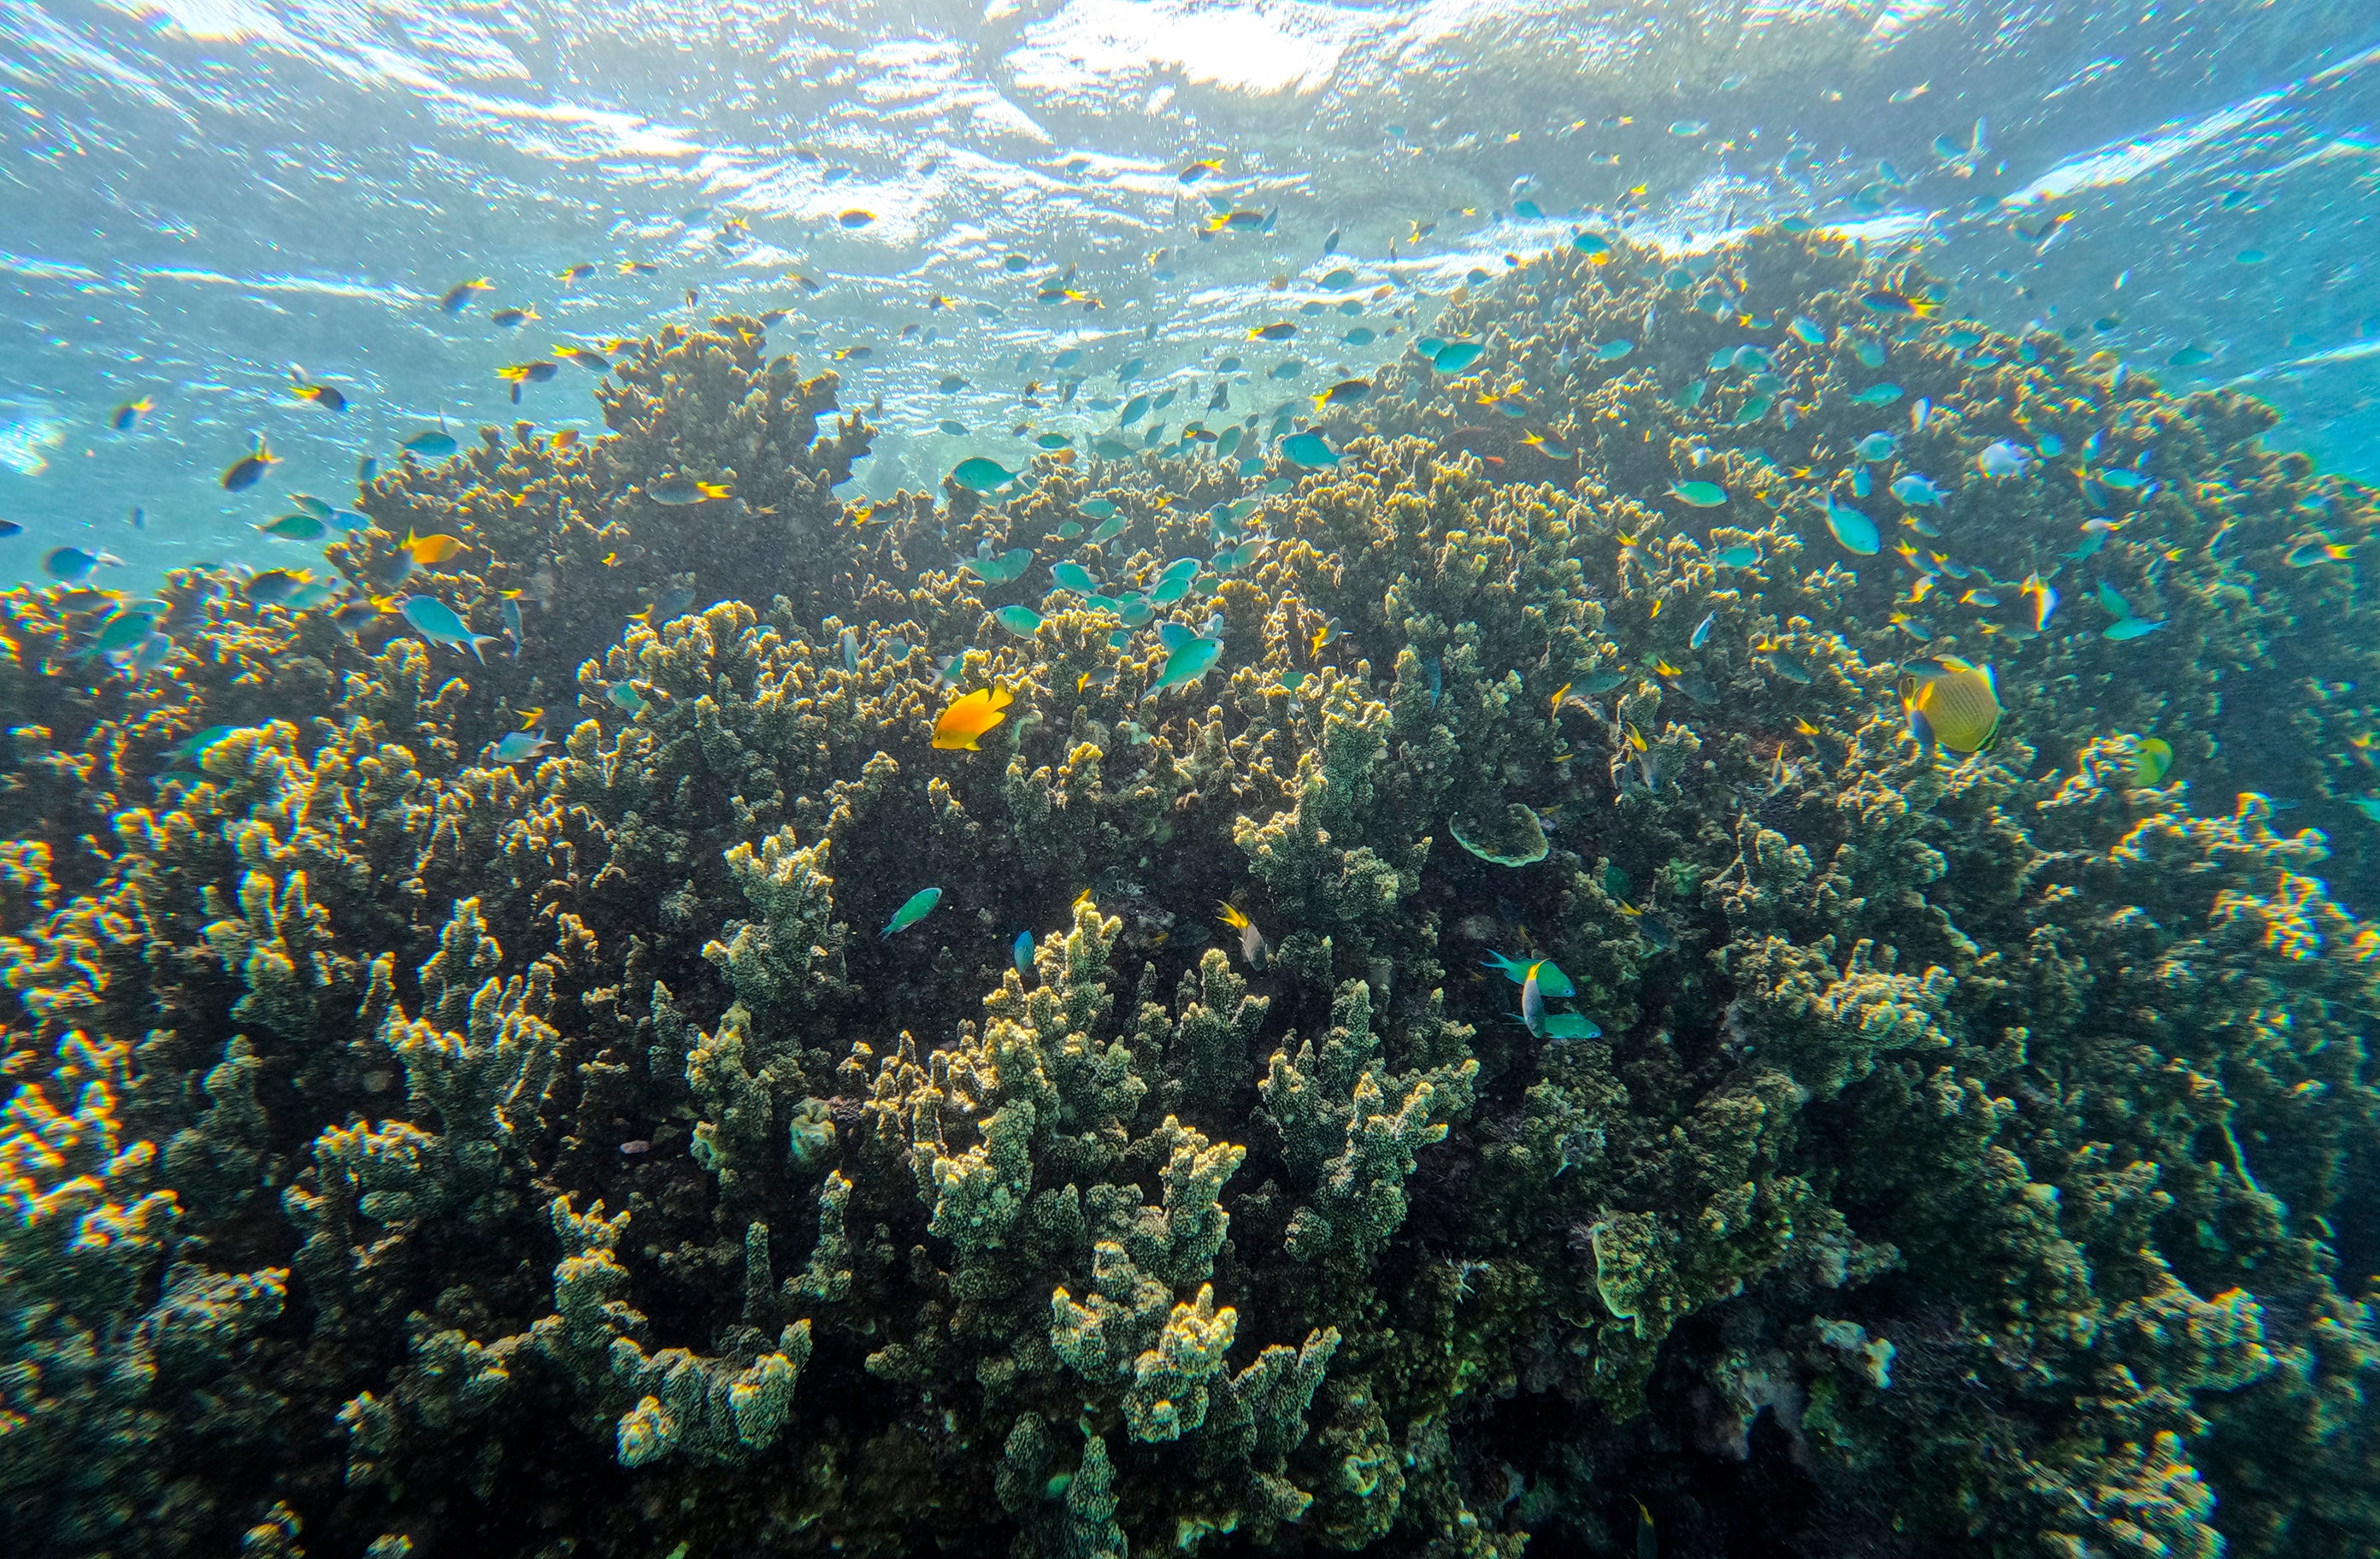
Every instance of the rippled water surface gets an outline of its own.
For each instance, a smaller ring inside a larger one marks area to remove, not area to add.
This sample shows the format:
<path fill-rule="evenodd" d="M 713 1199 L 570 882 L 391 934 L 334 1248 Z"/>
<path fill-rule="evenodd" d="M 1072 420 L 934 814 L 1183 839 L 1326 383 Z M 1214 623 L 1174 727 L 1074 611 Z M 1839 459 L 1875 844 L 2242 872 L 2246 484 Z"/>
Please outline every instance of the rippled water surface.
<path fill-rule="evenodd" d="M 2171 382 L 2250 385 L 2289 416 L 2280 436 L 2347 472 L 2380 472 L 2380 297 L 2370 250 L 2380 177 L 2380 24 L 2353 0 L 2114 6 L 1804 0 L 1738 5 L 1045 3 L 1026 6 L 439 5 L 409 0 L 9 1 L 0 6 L 0 514 L 27 527 L 0 571 L 26 577 L 46 546 L 97 538 L 148 572 L 182 562 L 276 558 L 248 527 L 277 513 L 268 496 L 225 494 L 216 477 L 261 434 L 288 488 L 338 493 L 361 458 L 434 420 L 586 424 L 593 379 L 572 366 L 511 405 L 504 366 L 733 308 L 789 310 L 783 343 L 810 363 L 840 351 L 846 405 L 881 400 L 884 433 L 856 481 L 872 493 L 928 484 L 965 453 L 1023 454 L 1019 423 L 1074 435 L 1111 425 L 1124 397 L 1238 355 L 1250 403 L 1269 405 L 1402 351 L 1451 290 L 1592 224 L 1682 248 L 1789 213 L 1918 249 L 1961 313 L 2007 327 L 2037 320 Z M 1245 341 L 1244 319 L 1270 284 L 1343 328 L 1306 332 L 1293 350 Z M 297 370 L 347 397 L 335 415 L 288 393 Z M 1080 380 L 1073 401 L 1026 416 L 1019 392 Z M 1366 291 L 1319 285 L 1340 260 L 1363 265 Z M 109 428 L 112 409 L 145 398 L 154 408 L 129 432 Z M 437 305 L 461 281 L 494 284 L 453 315 Z M 536 310 L 508 331 L 496 309 Z"/>

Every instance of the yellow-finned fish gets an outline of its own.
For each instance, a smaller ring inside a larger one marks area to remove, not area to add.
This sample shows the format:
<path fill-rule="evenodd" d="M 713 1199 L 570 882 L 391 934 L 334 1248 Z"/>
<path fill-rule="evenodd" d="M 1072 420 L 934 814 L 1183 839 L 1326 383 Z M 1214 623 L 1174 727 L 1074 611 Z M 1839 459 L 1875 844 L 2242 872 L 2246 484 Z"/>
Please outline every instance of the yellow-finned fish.
<path fill-rule="evenodd" d="M 1261 973 L 1266 965 L 1269 948 L 1265 938 L 1245 914 L 1227 901 L 1219 906 L 1220 922 L 1240 933 L 1240 947 L 1244 958 L 1253 971 Z"/>
<path fill-rule="evenodd" d="M 2054 587 L 2036 572 L 2028 575 L 2021 592 L 2021 598 L 2025 602 L 2033 629 L 2036 633 L 2044 631 L 2058 602 L 2058 595 Z"/>
<path fill-rule="evenodd" d="M 1930 767 L 1937 745 L 1964 755 L 1989 750 L 1998 737 L 2003 713 L 1991 668 L 1948 656 L 1905 662 L 1899 687 L 1912 736 L 1918 742 L 1923 758 Z"/>

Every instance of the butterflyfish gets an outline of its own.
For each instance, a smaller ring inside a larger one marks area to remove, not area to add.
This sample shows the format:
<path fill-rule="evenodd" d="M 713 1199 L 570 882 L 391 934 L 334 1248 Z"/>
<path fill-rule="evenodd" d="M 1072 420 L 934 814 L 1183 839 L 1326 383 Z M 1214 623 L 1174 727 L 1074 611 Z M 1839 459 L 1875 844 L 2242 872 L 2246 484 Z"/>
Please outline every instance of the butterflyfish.
<path fill-rule="evenodd" d="M 1997 739 L 2003 713 L 1992 671 L 1950 656 L 1905 663 L 1899 688 L 1912 737 L 1918 742 L 1924 758 L 1930 766 L 1937 744 L 1961 755 L 1987 751 Z"/>

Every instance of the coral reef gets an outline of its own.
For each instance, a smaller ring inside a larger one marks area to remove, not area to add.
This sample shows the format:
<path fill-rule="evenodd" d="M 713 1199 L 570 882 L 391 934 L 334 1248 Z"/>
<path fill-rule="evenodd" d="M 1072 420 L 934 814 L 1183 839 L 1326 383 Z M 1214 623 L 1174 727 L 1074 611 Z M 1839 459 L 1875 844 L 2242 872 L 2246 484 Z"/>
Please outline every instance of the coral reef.
<path fill-rule="evenodd" d="M 0 1530 L 18 1553 L 1634 1553 L 1645 1519 L 1668 1554 L 2343 1555 L 2380 1547 L 2380 1100 L 2363 1039 L 2380 1008 L 2380 858 L 2362 814 L 2380 647 L 2357 555 L 2291 564 L 2308 529 L 2368 539 L 2374 497 L 2260 448 L 2264 409 L 2079 363 L 2059 342 L 1874 312 L 1863 294 L 1925 286 L 1830 239 L 1767 233 L 1689 264 L 1621 244 L 1531 262 L 1458 298 L 1433 328 L 1485 348 L 1459 375 L 1415 357 L 1316 423 L 1336 463 L 1050 457 L 1008 491 L 836 500 L 871 430 L 735 317 L 642 343 L 601 392 L 610 435 L 559 449 L 527 428 L 380 477 L 331 563 L 368 589 L 389 585 L 408 531 L 466 544 L 406 582 L 506 643 L 481 663 L 375 620 L 258 603 L 221 575 L 169 583 L 170 674 L 93 679 L 64 591 L 0 599 L 0 954 L 8 1094 L 0 1137 Z M 1894 689 L 1904 661 L 1949 654 L 1993 666 L 2008 717 L 1992 752 L 1921 754 Z M 1887 516 L 1896 471 L 1948 491 L 1876 549 L 1847 550 L 1828 504 Z M 1535 1033 L 1489 955 L 1564 973 L 1575 1028 Z M 948 701 L 992 686 L 1014 698 L 973 751 L 932 744 Z M 491 744 L 540 720 L 557 745 L 512 764 Z M 694 506 L 650 497 L 678 477 L 728 489 Z M 1203 677 L 1166 674 L 1190 638 L 1220 647 Z M 2021 441 L 2025 476 L 1978 476 L 1987 449 Z M 1099 588 L 1045 590 L 1058 562 Z"/>

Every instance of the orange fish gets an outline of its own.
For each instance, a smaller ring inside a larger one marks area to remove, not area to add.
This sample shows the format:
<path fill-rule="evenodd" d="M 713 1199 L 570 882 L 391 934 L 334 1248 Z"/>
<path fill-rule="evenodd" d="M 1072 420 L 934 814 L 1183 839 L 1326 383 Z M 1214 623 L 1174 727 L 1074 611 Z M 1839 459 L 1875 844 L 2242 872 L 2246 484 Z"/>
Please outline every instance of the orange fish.
<path fill-rule="evenodd" d="M 1013 702 L 1013 695 L 1004 688 L 991 687 L 966 694 L 952 701 L 936 721 L 931 744 L 935 749 L 978 751 L 979 739 L 1007 718 L 1002 711 Z"/>
<path fill-rule="evenodd" d="M 418 537 L 409 532 L 400 548 L 412 557 L 417 566 L 433 566 L 451 560 L 467 550 L 466 544 L 455 537 L 443 534 Z"/>

